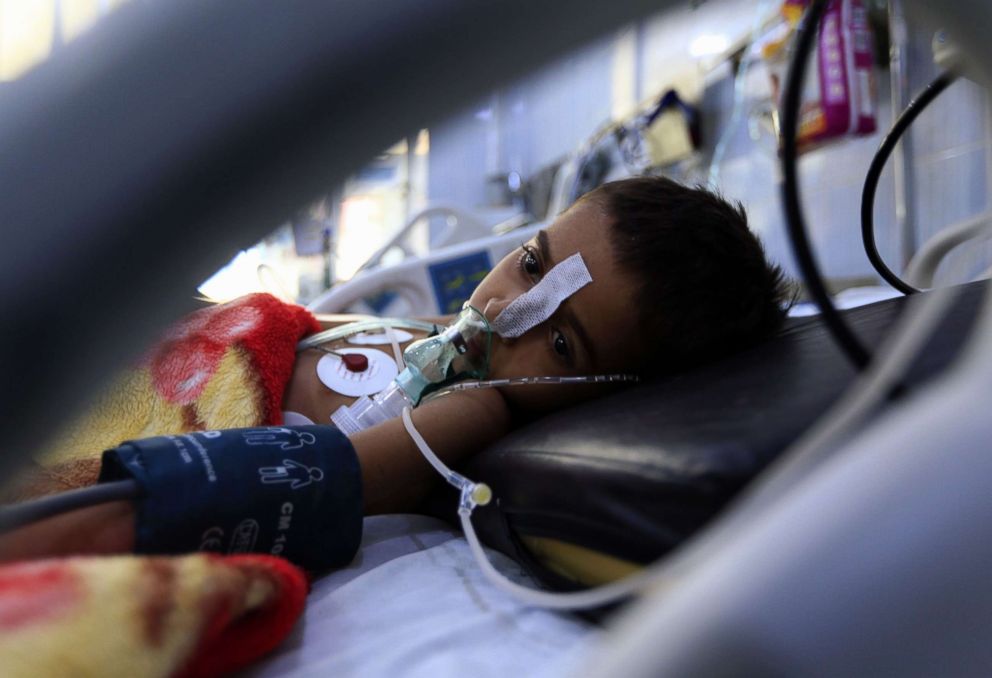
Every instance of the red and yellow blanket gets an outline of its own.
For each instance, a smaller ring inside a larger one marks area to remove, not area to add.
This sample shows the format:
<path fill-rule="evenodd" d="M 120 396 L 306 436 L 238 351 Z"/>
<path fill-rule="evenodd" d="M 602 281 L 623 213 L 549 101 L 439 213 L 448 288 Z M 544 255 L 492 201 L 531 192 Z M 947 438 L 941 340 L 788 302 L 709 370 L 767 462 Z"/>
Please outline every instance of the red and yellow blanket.
<path fill-rule="evenodd" d="M 193 431 L 282 424 L 281 402 L 294 365 L 296 343 L 304 336 L 320 330 L 319 322 L 304 308 L 282 302 L 269 294 L 252 294 L 228 303 L 202 308 L 175 325 L 138 365 L 125 372 L 96 400 L 95 404 L 65 428 L 46 452 L 38 456 L 17 482 L 3 492 L 5 501 L 20 500 L 93 484 L 98 476 L 100 453 L 126 440 Z"/>
<path fill-rule="evenodd" d="M 0 565 L 0 672 L 5 676 L 212 676 L 234 670 L 267 653 L 285 637 L 301 613 L 308 585 L 304 573 L 281 558 L 252 555 L 223 556 L 197 554 L 179 557 L 76 557 Z M 282 424 L 281 402 L 295 362 L 295 344 L 305 335 L 321 329 L 309 311 L 260 293 L 197 311 L 172 328 L 139 364 L 125 373 L 39 457 L 3 494 L 6 501 L 26 499 L 95 483 L 102 451 L 130 439 L 200 430 Z"/>
<path fill-rule="evenodd" d="M 14 563 L 0 568 L 0 671 L 7 678 L 50 676 L 194 677 L 220 675 L 241 668 L 281 643 L 301 613 L 308 586 L 303 573 L 282 559 L 261 555 L 218 556 L 199 554 L 173 558 L 128 556 L 93 558 L 82 557 Z"/>

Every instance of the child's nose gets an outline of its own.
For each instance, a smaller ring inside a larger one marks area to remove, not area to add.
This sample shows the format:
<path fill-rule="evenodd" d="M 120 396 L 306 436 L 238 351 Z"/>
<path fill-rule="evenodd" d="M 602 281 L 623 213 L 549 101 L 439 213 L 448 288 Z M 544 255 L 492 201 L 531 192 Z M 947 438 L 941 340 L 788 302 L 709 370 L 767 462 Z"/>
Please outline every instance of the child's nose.
<path fill-rule="evenodd" d="M 490 325 L 494 320 L 512 301 L 512 299 L 503 299 L 491 298 L 486 304 L 483 313 Z"/>

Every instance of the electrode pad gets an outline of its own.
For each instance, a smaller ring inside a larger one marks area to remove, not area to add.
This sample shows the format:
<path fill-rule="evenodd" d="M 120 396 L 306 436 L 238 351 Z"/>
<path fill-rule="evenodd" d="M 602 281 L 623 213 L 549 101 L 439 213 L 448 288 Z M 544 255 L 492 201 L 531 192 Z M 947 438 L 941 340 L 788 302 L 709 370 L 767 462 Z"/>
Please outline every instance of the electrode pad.
<path fill-rule="evenodd" d="M 591 275 L 585 265 L 580 253 L 575 253 L 554 266 L 534 287 L 511 302 L 492 322 L 492 328 L 501 336 L 507 338 L 519 337 L 532 328 L 548 319 L 557 309 L 564 300 L 592 281 Z"/>
<path fill-rule="evenodd" d="M 339 357 L 331 354 L 324 355 L 318 362 L 316 368 L 318 377 L 325 386 L 342 395 L 354 397 L 375 394 L 387 387 L 398 374 L 398 370 L 395 360 L 387 354 L 376 349 L 356 348 L 338 349 L 339 353 L 364 355 L 368 360 L 368 367 L 362 372 L 351 372 Z"/>

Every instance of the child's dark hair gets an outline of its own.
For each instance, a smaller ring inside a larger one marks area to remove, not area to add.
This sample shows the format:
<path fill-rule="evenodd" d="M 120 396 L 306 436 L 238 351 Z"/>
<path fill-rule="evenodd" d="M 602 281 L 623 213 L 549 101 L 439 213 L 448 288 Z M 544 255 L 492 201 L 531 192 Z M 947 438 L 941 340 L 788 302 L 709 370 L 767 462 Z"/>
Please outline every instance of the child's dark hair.
<path fill-rule="evenodd" d="M 635 301 L 640 312 L 639 325 L 647 337 L 658 337 L 653 346 L 662 353 L 647 369 L 654 372 L 672 372 L 743 347 L 777 330 L 783 320 L 790 302 L 790 292 L 780 268 L 767 262 L 761 243 L 751 231 L 742 204 L 732 204 L 702 187 L 691 188 L 662 177 L 639 177 L 604 184 L 581 198 L 597 202 L 611 219 L 611 239 L 617 263 L 639 280 Z"/>

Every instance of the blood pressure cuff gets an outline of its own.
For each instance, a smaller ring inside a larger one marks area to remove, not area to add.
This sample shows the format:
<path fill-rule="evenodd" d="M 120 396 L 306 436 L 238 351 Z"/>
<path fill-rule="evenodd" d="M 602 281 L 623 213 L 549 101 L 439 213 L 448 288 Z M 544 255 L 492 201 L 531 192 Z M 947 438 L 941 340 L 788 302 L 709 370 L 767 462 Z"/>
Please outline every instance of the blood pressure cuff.
<path fill-rule="evenodd" d="M 338 429 L 328 426 L 289 426 L 208 431 L 130 441 L 104 453 L 99 481 L 135 479 L 143 491 L 137 503 L 136 553 L 171 554 L 206 551 L 230 554 L 252 552 L 279 555 L 308 570 L 319 571 L 348 564 L 356 552 L 360 542 L 363 515 L 360 468 L 352 444 Z"/>

